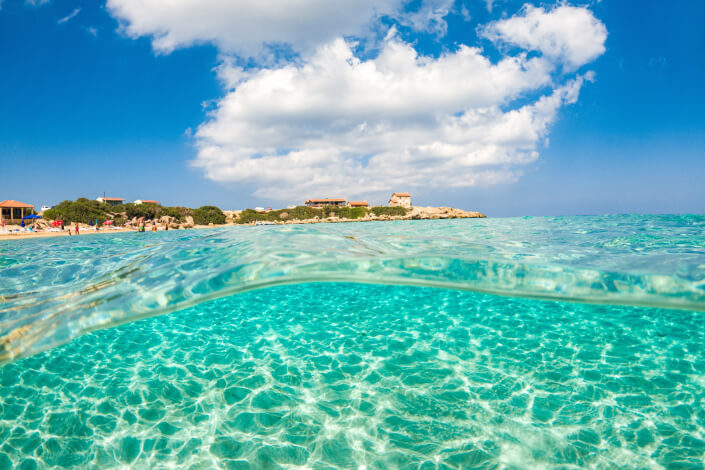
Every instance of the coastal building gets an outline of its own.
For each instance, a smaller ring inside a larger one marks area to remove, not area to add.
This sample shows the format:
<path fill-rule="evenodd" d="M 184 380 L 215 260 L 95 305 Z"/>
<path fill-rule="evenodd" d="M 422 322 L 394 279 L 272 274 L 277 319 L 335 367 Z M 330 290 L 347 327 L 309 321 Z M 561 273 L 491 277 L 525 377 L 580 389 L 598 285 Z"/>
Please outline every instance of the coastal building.
<path fill-rule="evenodd" d="M 350 201 L 348 204 L 348 206 L 352 208 L 359 207 L 369 207 L 369 203 L 366 201 Z"/>
<path fill-rule="evenodd" d="M 124 200 L 123 198 L 105 197 L 99 197 L 95 200 L 102 203 L 106 203 L 113 206 L 123 204 Z"/>
<path fill-rule="evenodd" d="M 399 207 L 410 208 L 412 207 L 410 194 L 407 192 L 396 192 L 392 194 L 392 195 L 388 203 L 389 207 Z"/>
<path fill-rule="evenodd" d="M 32 205 L 13 200 L 5 200 L 0 203 L 0 219 L 4 220 L 7 223 L 20 223 L 24 216 L 32 214 L 34 210 L 34 206 Z"/>
<path fill-rule="evenodd" d="M 346 205 L 346 199 L 342 198 L 322 198 L 318 199 L 309 199 L 305 201 L 305 204 L 310 207 L 336 206 L 341 207 Z"/>
<path fill-rule="evenodd" d="M 160 202 L 159 201 L 151 200 L 135 200 L 134 203 L 135 205 L 148 204 L 160 204 Z"/>

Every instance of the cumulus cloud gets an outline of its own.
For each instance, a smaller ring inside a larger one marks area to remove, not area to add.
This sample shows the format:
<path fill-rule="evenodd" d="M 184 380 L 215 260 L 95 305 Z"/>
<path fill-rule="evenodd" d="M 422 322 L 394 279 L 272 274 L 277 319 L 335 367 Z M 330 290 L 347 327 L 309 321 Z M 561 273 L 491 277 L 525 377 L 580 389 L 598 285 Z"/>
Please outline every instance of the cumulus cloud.
<path fill-rule="evenodd" d="M 281 200 L 321 195 L 371 196 L 399 188 L 458 187 L 514 181 L 522 174 L 522 166 L 535 161 L 561 106 L 574 103 L 585 80 L 592 80 L 592 73 L 570 76 L 565 74 L 597 58 L 604 50 L 606 29 L 588 9 L 561 5 L 550 10 L 525 5 L 518 15 L 494 22 L 481 29 L 481 34 L 500 45 L 507 44 L 523 50 L 492 62 L 482 49 L 461 45 L 436 57 L 419 55 L 413 45 L 396 37 L 394 27 L 378 45 L 379 54 L 368 59 L 356 54 L 355 39 L 384 31 L 380 19 L 384 17 L 416 30 L 444 35 L 447 26 L 445 18 L 455 3 L 451 0 L 423 0 L 410 9 L 409 0 L 350 0 L 342 3 L 325 0 L 276 0 L 252 2 L 244 0 L 107 0 L 107 6 L 129 36 L 151 36 L 154 49 L 163 53 L 193 44 L 207 42 L 218 46 L 223 61 L 217 71 L 226 95 L 209 105 L 208 119 L 192 134 L 198 151 L 194 163 L 212 180 L 249 185 L 259 196 Z M 261 60 L 269 46 L 284 46 L 300 54 L 294 63 Z M 257 68 L 240 68 L 241 58 L 257 56 Z"/>
<path fill-rule="evenodd" d="M 402 24 L 408 25 L 418 31 L 432 32 L 443 35 L 446 33 L 447 25 L 445 18 L 449 13 L 453 7 L 455 0 L 424 0 L 421 4 L 419 10 L 398 15 L 398 18 Z"/>
<path fill-rule="evenodd" d="M 568 68 L 577 68 L 604 54 L 607 31 L 604 25 L 586 8 L 562 5 L 547 11 L 543 8 L 524 5 L 521 14 L 501 21 L 495 22 L 484 28 L 483 33 L 489 39 L 517 46 L 523 49 L 539 51 L 546 56 L 565 64 Z"/>
<path fill-rule="evenodd" d="M 199 152 L 194 164 L 203 168 L 210 179 L 253 185 L 257 195 L 283 199 L 335 192 L 351 196 L 386 192 L 397 187 L 458 187 L 512 181 L 521 173 L 514 167 L 536 160 L 538 147 L 562 104 L 575 102 L 584 77 L 579 77 L 524 106 L 506 111 L 501 108 L 525 92 L 551 85 L 552 63 L 544 58 L 508 57 L 493 65 L 478 49 L 462 46 L 457 51 L 434 58 L 419 56 L 412 46 L 391 37 L 377 58 L 364 61 L 357 58 L 348 43 L 340 39 L 320 48 L 305 64 L 249 72 L 229 65 L 222 72 L 232 90 L 220 102 L 208 121 L 195 133 Z"/>
<path fill-rule="evenodd" d="M 376 18 L 397 13 L 401 6 L 402 0 L 347 0 L 343 2 L 333 2 L 329 0 L 230 0 L 107 0 L 107 6 L 112 15 L 121 20 L 125 32 L 133 37 L 152 36 L 154 49 L 163 53 L 181 47 L 204 42 L 214 43 L 223 51 L 248 56 L 258 55 L 265 44 L 287 44 L 297 51 L 311 51 L 318 45 L 340 36 L 364 35 Z"/>

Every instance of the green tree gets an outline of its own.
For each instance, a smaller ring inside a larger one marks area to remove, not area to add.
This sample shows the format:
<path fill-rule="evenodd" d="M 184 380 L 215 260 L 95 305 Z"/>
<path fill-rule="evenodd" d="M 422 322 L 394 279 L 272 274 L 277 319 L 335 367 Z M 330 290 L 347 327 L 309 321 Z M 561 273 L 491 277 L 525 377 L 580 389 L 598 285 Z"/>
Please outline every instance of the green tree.
<path fill-rule="evenodd" d="M 44 218 L 52 220 L 61 220 L 67 223 L 89 223 L 96 220 L 101 223 L 112 218 L 109 205 L 84 198 L 80 198 L 75 201 L 66 200 L 44 212 Z"/>
<path fill-rule="evenodd" d="M 215 206 L 203 206 L 193 211 L 193 218 L 195 223 L 201 225 L 206 225 L 212 223 L 218 225 L 224 224 L 226 220 L 226 216 L 221 210 L 221 209 Z"/>

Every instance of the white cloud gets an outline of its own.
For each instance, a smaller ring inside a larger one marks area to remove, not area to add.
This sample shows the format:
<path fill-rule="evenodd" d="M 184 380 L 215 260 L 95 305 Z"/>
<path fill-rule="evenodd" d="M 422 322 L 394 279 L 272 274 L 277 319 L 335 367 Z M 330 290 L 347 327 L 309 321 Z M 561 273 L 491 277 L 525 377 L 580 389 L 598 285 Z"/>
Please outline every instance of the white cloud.
<path fill-rule="evenodd" d="M 81 9 L 82 8 L 75 8 L 71 13 L 57 21 L 57 24 L 61 24 L 66 22 L 70 20 L 80 13 Z"/>
<path fill-rule="evenodd" d="M 587 9 L 562 5 L 550 10 L 525 5 L 518 16 L 494 22 L 480 31 L 491 40 L 543 53 L 530 59 L 526 51 L 492 63 L 481 49 L 462 45 L 438 57 L 419 56 L 413 46 L 395 37 L 394 27 L 379 45 L 379 56 L 364 60 L 355 55 L 354 40 L 385 32 L 380 18 L 391 18 L 418 31 L 444 34 L 452 0 L 424 0 L 412 11 L 406 11 L 409 0 L 274 0 L 253 2 L 245 0 L 107 0 L 108 10 L 120 20 L 123 31 L 132 36 L 151 36 L 154 50 L 164 53 L 196 43 L 214 43 L 224 59 L 217 72 L 227 94 L 209 106 L 208 119 L 192 134 L 199 152 L 193 163 L 212 180 L 249 185 L 260 197 L 287 199 L 340 194 L 348 197 L 381 195 L 394 188 L 457 187 L 513 181 L 522 174 L 522 165 L 535 161 L 561 106 L 574 102 L 585 79 L 592 80 L 592 73 L 570 77 L 564 73 L 592 61 L 603 52 L 607 29 Z M 287 47 L 300 54 L 295 63 L 266 59 L 270 45 Z M 240 57 L 257 57 L 259 69 L 237 67 Z"/>
<path fill-rule="evenodd" d="M 405 14 L 399 14 L 398 17 L 401 23 L 408 25 L 418 31 L 434 32 L 445 36 L 447 25 L 445 18 L 452 9 L 455 0 L 424 0 L 421 4 L 418 10 Z"/>
<path fill-rule="evenodd" d="M 298 51 L 312 51 L 318 45 L 340 36 L 363 35 L 369 30 L 374 19 L 380 16 L 394 14 L 400 8 L 401 0 L 347 0 L 343 2 L 335 2 L 328 0 L 230 0 L 107 0 L 107 6 L 112 15 L 121 20 L 125 32 L 133 37 L 152 36 L 155 50 L 164 52 L 201 42 L 211 42 L 217 45 L 222 52 L 232 52 L 247 56 L 259 55 L 264 44 L 287 44 Z"/>
<path fill-rule="evenodd" d="M 245 183 L 257 189 L 256 195 L 278 199 L 303 198 L 308 196 L 342 194 L 348 197 L 386 192 L 393 188 L 458 187 L 515 180 L 521 172 L 516 167 L 537 159 L 537 148 L 543 141 L 560 105 L 574 102 L 584 78 L 578 77 L 528 105 L 504 112 L 501 108 L 523 93 L 551 85 L 552 62 L 540 57 L 529 59 L 522 55 L 492 64 L 478 49 L 465 47 L 436 59 L 418 56 L 412 46 L 390 38 L 377 58 L 363 62 L 355 57 L 349 45 L 341 38 L 321 48 L 305 64 L 248 72 L 228 64 L 220 71 L 232 91 L 222 99 L 208 121 L 195 133 L 199 152 L 194 164 L 204 169 L 208 177 L 216 181 Z"/>
<path fill-rule="evenodd" d="M 331 41 L 338 37 L 369 37 L 376 32 L 382 17 L 392 18 L 416 30 L 444 34 L 447 26 L 444 18 L 452 8 L 455 0 L 422 0 L 415 11 L 405 11 L 410 0 L 350 0 L 335 2 L 328 0 L 201 0 L 107 0 L 107 6 L 112 15 L 120 20 L 123 31 L 132 37 L 151 36 L 154 49 L 161 53 L 168 53 L 175 49 L 199 43 L 214 43 L 222 52 L 246 56 L 259 56 L 267 46 L 286 44 L 296 52 L 311 53 L 320 45 Z"/>
<path fill-rule="evenodd" d="M 562 5 L 549 11 L 526 4 L 519 15 L 493 23 L 484 29 L 483 34 L 490 39 L 507 43 L 524 49 L 541 51 L 545 56 L 564 63 L 570 68 L 577 68 L 599 57 L 606 50 L 604 45 L 607 35 L 607 31 L 604 25 L 594 17 L 591 11 L 585 8 Z"/>

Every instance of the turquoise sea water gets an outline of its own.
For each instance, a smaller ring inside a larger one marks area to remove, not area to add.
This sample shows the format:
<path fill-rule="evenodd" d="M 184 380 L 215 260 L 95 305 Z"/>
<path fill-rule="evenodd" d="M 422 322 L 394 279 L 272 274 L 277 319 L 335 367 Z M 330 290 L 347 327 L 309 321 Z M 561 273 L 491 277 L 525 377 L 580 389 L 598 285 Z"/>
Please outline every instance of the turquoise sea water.
<path fill-rule="evenodd" d="M 116 467 L 159 468 L 705 468 L 705 216 L 612 216 L 608 217 L 533 218 L 234 228 L 184 232 L 105 235 L 0 243 L 0 341 L 4 364 L 0 369 L 0 468 Z"/>

